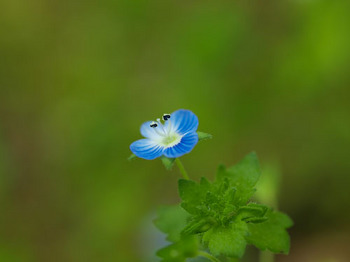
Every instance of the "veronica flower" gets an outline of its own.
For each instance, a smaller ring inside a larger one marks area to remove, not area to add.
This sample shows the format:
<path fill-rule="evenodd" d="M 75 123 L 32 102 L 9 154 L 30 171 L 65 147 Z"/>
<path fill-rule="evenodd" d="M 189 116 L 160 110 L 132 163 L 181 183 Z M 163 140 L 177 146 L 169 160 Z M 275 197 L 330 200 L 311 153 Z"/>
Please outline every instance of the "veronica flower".
<path fill-rule="evenodd" d="M 141 125 L 140 132 L 145 138 L 133 142 L 130 146 L 131 151 L 138 157 L 150 160 L 154 159 L 163 155 L 169 158 L 176 158 L 190 152 L 198 142 L 198 136 L 196 132 L 198 127 L 198 118 L 194 113 L 188 110 L 181 109 L 169 114 L 164 114 L 161 122 L 161 118 L 156 121 L 148 121 Z"/>

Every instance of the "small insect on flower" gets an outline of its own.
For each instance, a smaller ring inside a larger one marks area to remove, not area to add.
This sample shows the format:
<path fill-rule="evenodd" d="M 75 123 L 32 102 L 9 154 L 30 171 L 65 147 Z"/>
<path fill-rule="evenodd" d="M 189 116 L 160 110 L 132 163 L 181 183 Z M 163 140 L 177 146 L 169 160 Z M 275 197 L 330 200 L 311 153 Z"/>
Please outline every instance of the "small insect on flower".
<path fill-rule="evenodd" d="M 149 160 L 154 159 L 163 155 L 169 158 L 176 158 L 190 152 L 198 142 L 198 134 L 196 133 L 198 126 L 198 118 L 194 113 L 188 110 L 181 109 L 169 114 L 163 114 L 162 119 L 157 119 L 157 121 L 148 121 L 141 125 L 140 132 L 145 138 L 133 142 L 130 146 L 131 151 L 138 157 Z"/>

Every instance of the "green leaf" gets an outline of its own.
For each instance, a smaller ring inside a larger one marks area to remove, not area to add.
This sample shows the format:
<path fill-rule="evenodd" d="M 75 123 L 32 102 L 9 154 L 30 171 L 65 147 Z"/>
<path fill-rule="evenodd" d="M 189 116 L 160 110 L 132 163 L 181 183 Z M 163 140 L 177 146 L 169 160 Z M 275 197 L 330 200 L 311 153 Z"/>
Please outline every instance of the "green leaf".
<path fill-rule="evenodd" d="M 161 249 L 157 252 L 157 256 L 161 257 L 162 258 L 161 262 L 185 262 L 187 257 L 188 258 L 197 256 L 199 243 L 198 242 L 198 238 L 194 236 L 188 236 L 173 244 Z"/>
<path fill-rule="evenodd" d="M 243 205 L 251 198 L 255 191 L 255 186 L 260 177 L 260 172 L 261 174 L 259 163 L 256 155 L 254 152 L 249 154 L 242 160 L 237 164 L 231 167 L 226 169 L 224 166 L 220 166 L 217 173 L 216 181 L 219 182 L 223 181 L 226 178 L 228 178 L 232 187 L 236 187 L 237 191 L 235 195 L 235 202 L 240 205 Z"/>
<path fill-rule="evenodd" d="M 208 231 L 212 226 L 216 224 L 216 222 L 213 218 L 207 217 L 209 218 L 195 219 L 188 223 L 181 233 L 183 234 L 181 235 L 188 235 L 202 233 Z"/>
<path fill-rule="evenodd" d="M 179 179 L 178 184 L 179 193 L 180 197 L 183 201 L 190 202 L 198 203 L 201 200 L 199 199 L 197 194 L 200 193 L 200 187 L 196 182 L 191 180 Z"/>
<path fill-rule="evenodd" d="M 161 156 L 160 158 L 163 164 L 167 170 L 171 170 L 174 164 L 175 158 L 168 158 L 164 156 Z"/>
<path fill-rule="evenodd" d="M 242 221 L 237 221 L 233 223 L 226 227 L 221 226 L 217 226 L 212 228 L 208 231 L 203 234 L 203 242 L 207 244 L 210 251 L 214 256 L 225 255 L 223 256 L 235 257 L 239 258 L 243 256 L 246 246 L 247 242 L 245 238 L 247 231 L 247 224 Z"/>
<path fill-rule="evenodd" d="M 251 217 L 244 219 L 245 222 L 250 223 L 261 223 L 266 221 L 269 219 L 266 217 Z"/>
<path fill-rule="evenodd" d="M 254 224 L 248 224 L 249 233 L 246 237 L 247 242 L 256 246 L 261 250 L 265 250 L 267 249 L 275 253 L 281 253 L 288 254 L 290 246 L 290 239 L 288 234 L 289 233 L 285 230 L 293 225 L 292 220 L 286 215 L 280 212 L 276 211 L 269 210 L 265 215 L 268 220 L 262 223 Z"/>
<path fill-rule="evenodd" d="M 178 183 L 180 196 L 182 201 L 181 206 L 189 213 L 181 232 L 180 237 L 196 236 L 200 238 L 214 256 L 224 256 L 234 258 L 239 258 L 243 256 L 247 244 L 252 244 L 263 250 L 267 249 L 276 253 L 288 253 L 289 249 L 289 237 L 286 229 L 293 224 L 289 217 L 279 212 L 271 211 L 267 206 L 254 203 L 247 203 L 254 193 L 256 184 L 260 176 L 260 168 L 255 152 L 247 155 L 244 159 L 234 166 L 227 169 L 223 166 L 219 167 L 216 179 L 213 183 L 209 182 L 206 178 L 202 178 L 199 183 L 191 180 L 180 179 Z M 166 261 L 185 261 L 185 256 L 180 252 L 176 242 L 167 252 L 167 256 L 174 255 L 174 258 L 168 257 Z M 177 229 L 175 239 L 179 239 L 179 233 Z M 180 238 L 179 245 L 182 240 Z"/>
<path fill-rule="evenodd" d="M 200 181 L 200 185 L 203 187 L 205 187 L 205 190 L 209 190 L 210 186 L 211 188 L 211 183 L 204 177 L 202 177 Z"/>
<path fill-rule="evenodd" d="M 229 223 L 233 218 L 238 208 L 232 204 L 236 192 L 236 188 L 230 187 L 228 177 L 219 182 L 213 184 L 203 177 L 199 183 L 189 180 L 185 180 L 183 179 L 179 180 L 179 193 L 182 200 L 181 206 L 189 213 L 197 217 L 196 223 L 200 223 L 200 219 L 208 219 L 211 221 L 215 220 L 215 223 L 209 223 L 214 224 L 218 223 L 225 224 Z M 190 231 L 194 232 L 198 229 L 192 229 Z M 200 230 L 204 230 L 199 225 Z"/>
<path fill-rule="evenodd" d="M 162 207 L 157 210 L 157 214 L 158 216 L 154 223 L 158 229 L 167 234 L 167 240 L 172 242 L 176 242 L 180 240 L 180 235 L 182 230 L 185 228 L 187 220 L 189 216 L 189 214 L 182 208 L 178 205 L 174 205 L 176 206 L 166 206 Z"/>
<path fill-rule="evenodd" d="M 197 133 L 198 135 L 198 141 L 202 141 L 207 140 L 212 138 L 212 135 L 210 134 L 198 131 Z"/>
<path fill-rule="evenodd" d="M 191 180 L 180 179 L 178 182 L 179 195 L 182 200 L 181 206 L 188 212 L 192 214 L 198 214 L 200 211 L 200 206 L 207 192 L 208 188 L 211 184 L 206 180 L 202 178 L 201 184 L 199 184 Z"/>
<path fill-rule="evenodd" d="M 135 154 L 131 154 L 128 158 L 129 161 L 131 161 L 138 158 L 137 157 Z"/>
<path fill-rule="evenodd" d="M 258 204 L 253 203 L 249 203 L 249 204 L 245 206 L 241 206 L 238 210 L 237 215 L 237 217 L 247 222 L 248 221 L 261 221 L 256 219 L 258 218 L 263 218 L 266 213 L 268 209 L 266 206 Z M 264 221 L 265 219 L 261 220 Z"/>

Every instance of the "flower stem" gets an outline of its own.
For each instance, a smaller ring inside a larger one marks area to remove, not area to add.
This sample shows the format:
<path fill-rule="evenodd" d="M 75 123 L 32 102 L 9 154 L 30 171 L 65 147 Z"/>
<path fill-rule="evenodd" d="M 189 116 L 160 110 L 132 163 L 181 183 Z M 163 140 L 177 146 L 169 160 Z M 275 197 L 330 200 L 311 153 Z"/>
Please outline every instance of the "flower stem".
<path fill-rule="evenodd" d="M 208 253 L 203 251 L 198 251 L 198 256 L 204 257 L 208 259 L 213 262 L 220 262 L 220 260 L 219 260 L 215 257 Z"/>
<path fill-rule="evenodd" d="M 188 180 L 190 179 L 182 163 L 179 158 L 176 158 L 175 161 L 181 173 L 184 178 L 184 179 Z"/>

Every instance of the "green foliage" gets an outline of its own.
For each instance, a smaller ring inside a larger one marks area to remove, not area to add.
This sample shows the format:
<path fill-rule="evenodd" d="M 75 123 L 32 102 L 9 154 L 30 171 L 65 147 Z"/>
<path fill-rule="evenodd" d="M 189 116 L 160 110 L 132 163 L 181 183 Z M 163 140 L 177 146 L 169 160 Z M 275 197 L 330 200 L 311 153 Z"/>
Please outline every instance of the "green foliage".
<path fill-rule="evenodd" d="M 212 255 L 239 258 L 243 256 L 247 244 L 252 244 L 262 250 L 269 250 L 275 253 L 288 253 L 290 242 L 286 229 L 292 226 L 292 221 L 288 216 L 280 212 L 274 211 L 265 205 L 249 202 L 255 191 L 255 187 L 260 177 L 260 168 L 256 153 L 250 153 L 239 163 L 229 168 L 219 167 L 215 181 L 211 182 L 202 177 L 199 183 L 191 180 L 180 179 L 178 183 L 181 206 L 161 209 L 156 224 L 164 233 L 168 234 L 167 239 L 175 243 L 161 250 L 157 253 L 165 261 L 183 261 L 184 257 L 189 257 L 195 253 L 194 248 L 187 250 L 184 246 L 191 236 L 197 236 L 202 246 L 196 246 L 196 250 L 208 248 Z"/>
<path fill-rule="evenodd" d="M 160 158 L 163 164 L 167 170 L 171 170 L 174 164 L 175 160 L 175 158 L 168 158 L 164 156 L 161 156 Z"/>
<path fill-rule="evenodd" d="M 160 229 L 163 233 L 167 234 L 167 240 L 173 243 L 159 250 L 156 254 L 161 257 L 163 262 L 182 262 L 186 260 L 186 258 L 197 256 L 198 244 L 199 246 L 198 237 L 193 235 L 189 236 L 185 236 L 181 235 L 181 231 L 186 225 L 189 214 L 178 205 L 173 206 L 169 206 L 158 208 L 158 218 L 154 222 L 158 229 Z"/>
<path fill-rule="evenodd" d="M 254 219 L 264 219 L 261 222 L 265 221 L 267 218 L 263 215 L 265 215 L 268 209 L 266 206 L 253 203 L 250 203 L 245 206 L 241 206 L 238 210 L 237 215 L 238 218 L 247 222 L 252 222 L 252 220 L 255 221 Z"/>
<path fill-rule="evenodd" d="M 137 157 L 135 154 L 131 154 L 128 158 L 129 161 L 131 161 L 138 158 Z"/>
<path fill-rule="evenodd" d="M 199 243 L 198 242 L 198 238 L 195 236 L 188 236 L 184 238 L 183 238 L 179 241 L 175 243 L 161 249 L 157 252 L 157 255 L 162 258 L 161 262 L 185 262 L 187 257 L 188 258 L 194 257 L 198 254 L 197 252 Z"/>
<path fill-rule="evenodd" d="M 251 198 L 255 191 L 255 186 L 259 179 L 261 173 L 259 163 L 256 154 L 253 152 L 249 154 L 242 160 L 237 164 L 227 169 L 223 166 L 219 166 L 216 179 L 219 182 L 227 178 L 230 180 L 230 185 L 237 189 L 236 195 L 236 199 L 240 204 L 244 204 Z"/>
<path fill-rule="evenodd" d="M 207 244 L 209 249 L 214 256 L 224 255 L 230 257 L 242 257 L 244 253 L 246 246 L 247 242 L 245 238 L 247 234 L 247 224 L 242 221 L 238 221 L 225 226 L 216 226 L 212 228 L 208 231 L 203 234 L 203 242 Z"/>
<path fill-rule="evenodd" d="M 178 205 L 174 205 L 176 206 L 166 206 L 159 208 L 157 214 L 157 218 L 154 222 L 154 223 L 159 230 L 166 234 L 167 234 L 167 239 L 168 241 L 175 242 L 180 240 L 180 233 L 181 231 L 186 225 L 187 220 L 189 216 L 189 214 Z"/>
<path fill-rule="evenodd" d="M 212 135 L 210 134 L 198 131 L 197 133 L 198 135 L 198 140 L 200 141 L 209 140 L 207 139 L 212 139 Z"/>
<path fill-rule="evenodd" d="M 259 224 L 248 224 L 249 234 L 246 238 L 249 243 L 254 245 L 260 249 L 265 250 L 267 249 L 275 253 L 280 253 L 289 254 L 290 240 L 288 233 L 286 229 L 292 226 L 293 224 L 292 220 L 286 215 L 282 213 L 277 211 L 269 210 L 266 215 L 267 219 L 266 222 Z"/>

